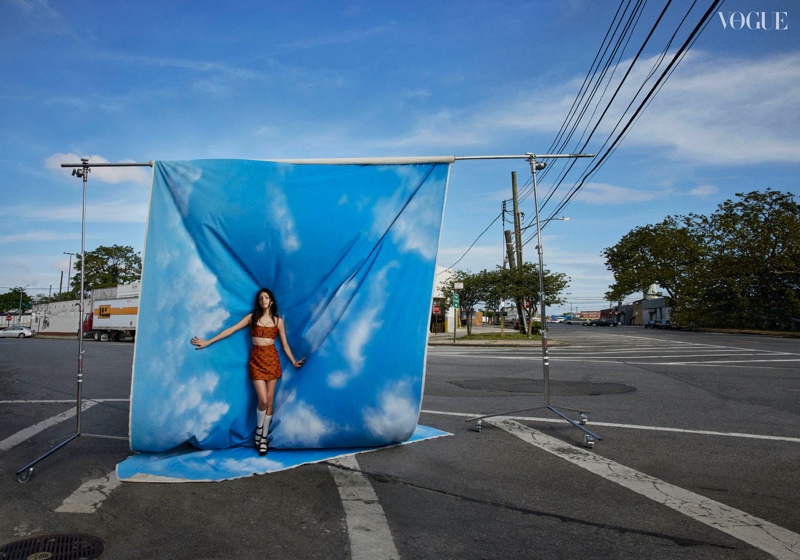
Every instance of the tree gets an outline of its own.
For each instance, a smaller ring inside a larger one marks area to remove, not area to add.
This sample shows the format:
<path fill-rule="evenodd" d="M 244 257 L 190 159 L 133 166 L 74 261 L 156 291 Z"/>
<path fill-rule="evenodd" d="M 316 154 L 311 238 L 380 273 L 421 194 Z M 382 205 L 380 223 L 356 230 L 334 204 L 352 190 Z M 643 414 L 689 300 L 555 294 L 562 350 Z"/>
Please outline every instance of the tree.
<path fill-rule="evenodd" d="M 706 265 L 698 270 L 694 296 L 683 311 L 696 324 L 740 328 L 791 329 L 792 317 L 800 317 L 800 206 L 791 194 L 768 189 L 763 192 L 737 193 L 738 201 L 729 200 L 719 205 L 716 212 L 702 220 L 701 226 L 704 230 L 709 254 Z"/>
<path fill-rule="evenodd" d="M 612 247 L 603 250 L 607 266 L 614 274 L 615 280 L 606 298 L 617 302 L 633 292 L 646 290 L 653 282 L 662 287 L 673 300 L 672 317 L 675 322 L 689 326 L 708 326 L 737 328 L 790 329 L 794 318 L 800 317 L 800 206 L 792 194 L 767 189 L 763 192 L 737 193 L 738 200 L 724 201 L 711 216 L 669 217 L 659 224 L 634 228 Z"/>
<path fill-rule="evenodd" d="M 484 270 L 476 274 L 466 271 L 459 270 L 454 272 L 451 280 L 445 281 L 440 284 L 440 290 L 447 301 L 452 302 L 454 291 L 453 287 L 455 282 L 459 282 L 463 283 L 463 289 L 458 290 L 459 298 L 459 311 L 463 310 L 466 314 L 467 318 L 467 330 L 468 334 L 472 334 L 472 319 L 476 304 L 488 301 L 488 292 L 492 276 L 490 272 Z"/>
<path fill-rule="evenodd" d="M 621 301 L 627 296 L 635 292 L 646 293 L 652 284 L 658 284 L 673 299 L 680 299 L 681 288 L 703 257 L 704 253 L 703 236 L 697 231 L 696 224 L 697 217 L 691 214 L 687 217 L 668 217 L 659 224 L 637 227 L 623 237 L 617 244 L 602 251 L 607 268 L 614 273 L 615 282 L 606 294 L 606 299 L 610 301 Z"/>
<path fill-rule="evenodd" d="M 114 245 L 110 247 L 101 246 L 93 251 L 86 252 L 85 271 L 85 281 L 84 286 L 86 291 L 135 282 L 141 279 L 142 260 L 140 255 L 130 246 Z M 81 282 L 81 254 L 76 256 L 75 268 L 76 272 L 72 280 L 72 288 L 75 293 L 79 294 Z"/>
<path fill-rule="evenodd" d="M 0 313 L 4 314 L 13 313 L 18 314 L 21 306 L 23 311 L 31 308 L 32 306 L 31 299 L 22 287 L 15 287 L 10 291 L 0 295 Z"/>
<path fill-rule="evenodd" d="M 533 333 L 532 317 L 539 312 L 540 302 L 540 282 L 538 266 L 526 261 L 522 266 L 515 269 L 499 269 L 502 286 L 501 290 L 511 299 L 517 299 L 526 303 L 523 307 L 529 334 Z M 568 286 L 570 279 L 564 273 L 555 273 L 545 269 L 544 273 L 545 305 L 550 306 L 563 303 L 562 292 Z"/>

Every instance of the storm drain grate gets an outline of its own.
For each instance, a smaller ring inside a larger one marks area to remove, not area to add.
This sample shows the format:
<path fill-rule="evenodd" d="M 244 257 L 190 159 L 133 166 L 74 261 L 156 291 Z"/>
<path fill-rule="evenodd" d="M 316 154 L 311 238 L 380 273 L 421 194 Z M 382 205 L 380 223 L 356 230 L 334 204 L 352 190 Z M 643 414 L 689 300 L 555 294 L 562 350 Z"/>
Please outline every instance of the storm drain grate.
<path fill-rule="evenodd" d="M 9 543 L 0 547 L 0 560 L 92 560 L 100 558 L 104 550 L 104 542 L 97 537 L 83 534 L 56 534 L 54 535 L 43 535 Z"/>

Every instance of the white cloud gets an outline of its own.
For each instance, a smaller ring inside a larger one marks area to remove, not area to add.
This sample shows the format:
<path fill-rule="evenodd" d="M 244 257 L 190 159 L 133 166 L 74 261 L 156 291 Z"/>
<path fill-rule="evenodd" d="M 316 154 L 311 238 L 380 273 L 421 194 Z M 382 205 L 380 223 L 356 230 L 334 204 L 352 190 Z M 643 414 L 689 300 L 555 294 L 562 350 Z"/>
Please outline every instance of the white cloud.
<path fill-rule="evenodd" d="M 667 196 L 671 193 L 667 190 L 640 190 L 623 187 L 601 183 L 586 183 L 575 198 L 579 201 L 599 205 L 616 205 L 646 202 Z"/>
<path fill-rule="evenodd" d="M 320 416 L 314 407 L 302 401 L 295 402 L 291 399 L 285 404 L 285 408 L 281 410 L 279 430 L 281 445 L 287 447 L 319 447 L 324 437 L 332 432 L 332 426 Z"/>
<path fill-rule="evenodd" d="M 329 376 L 327 381 L 330 387 L 340 389 L 346 386 L 349 380 L 361 374 L 365 363 L 365 350 L 375 333 L 381 329 L 383 323 L 381 319 L 388 297 L 388 273 L 393 269 L 399 267 L 398 262 L 394 261 L 389 263 L 369 277 L 368 283 L 355 297 L 343 316 L 349 326 L 343 334 L 334 341 L 341 349 L 348 366 L 346 371 L 340 370 Z"/>
<path fill-rule="evenodd" d="M 800 53 L 796 52 L 761 58 L 740 58 L 713 56 L 695 49 L 688 54 L 625 139 L 623 144 L 649 146 L 666 151 L 672 158 L 718 165 L 749 165 L 755 160 L 762 162 L 800 162 L 800 140 L 796 133 L 800 126 Z M 631 75 L 632 83 L 641 82 L 643 69 Z M 641 68 L 648 68 L 651 61 L 646 61 Z"/>
<path fill-rule="evenodd" d="M 226 471 L 232 475 L 246 475 L 256 473 L 262 473 L 280 469 L 285 466 L 281 462 L 270 459 L 269 456 L 260 456 L 258 457 L 236 458 L 226 458 L 218 463 L 220 469 Z"/>
<path fill-rule="evenodd" d="M 122 199 L 106 202 L 87 202 L 86 213 L 87 221 L 94 223 L 145 223 L 147 218 L 148 204 L 144 202 L 137 202 Z M 82 206 L 78 204 L 69 205 L 25 207 L 6 208 L 0 211 L 0 216 L 13 214 L 26 219 L 51 222 L 53 221 L 80 222 L 82 218 Z"/>
<path fill-rule="evenodd" d="M 440 193 L 433 185 L 429 185 L 408 199 L 411 190 L 417 188 L 424 177 L 418 169 L 411 167 L 401 167 L 391 170 L 403 178 L 405 185 L 390 196 L 379 199 L 374 203 L 372 212 L 373 220 L 370 234 L 375 238 L 381 237 L 390 228 L 392 238 L 402 252 L 415 252 L 428 261 L 436 257 L 442 217 L 439 208 L 441 208 Z"/>
<path fill-rule="evenodd" d="M 213 400 L 213 394 L 218 384 L 219 376 L 211 372 L 207 372 L 173 387 L 171 398 L 168 404 L 172 406 L 172 419 L 169 423 L 175 431 L 173 437 L 180 439 L 185 434 L 189 437 L 193 436 L 200 440 L 207 438 L 213 428 L 228 411 L 230 407 L 227 402 Z"/>
<path fill-rule="evenodd" d="M 152 171 L 150 167 L 132 166 L 128 167 L 92 167 L 87 181 L 97 180 L 108 184 L 131 183 L 145 185 L 150 185 Z M 54 172 L 59 172 L 67 176 L 71 176 L 74 168 L 63 168 L 60 164 L 81 164 L 81 156 L 74 154 L 54 153 L 45 160 L 45 167 Z M 108 160 L 98 155 L 88 156 L 89 164 L 112 163 Z M 131 160 L 124 160 L 116 163 L 144 163 Z"/>
<path fill-rule="evenodd" d="M 186 163 L 176 163 L 170 168 L 177 176 L 171 183 L 172 187 L 171 191 L 181 214 L 185 217 L 188 213 L 190 199 L 194 189 L 194 184 L 202 178 L 202 171 L 199 167 Z"/>
<path fill-rule="evenodd" d="M 432 260 L 436 257 L 442 216 L 439 210 L 441 206 L 436 189 L 428 188 L 425 193 L 418 193 L 409 203 L 392 226 L 392 237 L 403 252 L 415 252 L 427 260 Z"/>
<path fill-rule="evenodd" d="M 329 387 L 334 388 L 343 388 L 351 376 L 345 371 L 341 370 L 337 370 L 327 375 L 327 383 Z"/>
<path fill-rule="evenodd" d="M 294 218 L 289 209 L 287 199 L 283 191 L 276 186 L 270 185 L 267 189 L 270 204 L 271 216 L 275 226 L 280 232 L 284 252 L 288 253 L 292 253 L 300 249 L 301 245 Z"/>
<path fill-rule="evenodd" d="M 719 187 L 712 185 L 700 185 L 690 190 L 690 195 L 698 197 L 708 197 L 717 194 L 719 191 Z"/>
<path fill-rule="evenodd" d="M 320 299 L 313 308 L 311 315 L 312 319 L 310 327 L 304 337 L 309 346 L 311 353 L 315 353 L 320 347 L 345 312 L 353 297 L 358 286 L 355 277 L 350 277 L 338 287 L 337 291 L 327 300 L 324 294 L 320 294 Z"/>
<path fill-rule="evenodd" d="M 76 234 L 65 234 L 61 232 L 47 231 L 34 231 L 30 232 L 5 235 L 0 235 L 0 244 L 12 244 L 33 242 L 54 241 L 60 241 L 74 239 L 80 239 L 80 235 Z"/>
<path fill-rule="evenodd" d="M 721 57 L 693 49 L 683 60 L 622 141 L 621 147 L 639 146 L 650 147 L 673 159 L 719 165 L 749 165 L 753 162 L 800 162 L 800 139 L 795 132 L 800 129 L 800 51 L 765 57 Z M 371 144 L 391 148 L 413 147 L 417 150 L 446 146 L 450 148 L 480 146 L 512 135 L 556 132 L 560 129 L 585 76 L 581 75 L 545 91 L 521 91 L 505 98 L 493 97 L 478 105 L 438 111 L 420 116 L 405 134 Z M 622 110 L 636 94 L 635 90 L 644 81 L 654 62 L 654 58 L 639 60 L 595 135 L 588 152 L 606 139 L 619 119 Z M 621 62 L 615 78 L 618 82 L 631 60 Z M 613 82 L 607 90 L 612 93 L 618 84 Z M 605 107 L 607 99 L 599 102 L 600 109 Z"/>
<path fill-rule="evenodd" d="M 418 417 L 417 400 L 413 397 L 408 383 L 400 381 L 385 389 L 380 395 L 378 408 L 366 408 L 363 415 L 367 427 L 373 435 L 385 441 L 405 441 L 414 431 Z"/>

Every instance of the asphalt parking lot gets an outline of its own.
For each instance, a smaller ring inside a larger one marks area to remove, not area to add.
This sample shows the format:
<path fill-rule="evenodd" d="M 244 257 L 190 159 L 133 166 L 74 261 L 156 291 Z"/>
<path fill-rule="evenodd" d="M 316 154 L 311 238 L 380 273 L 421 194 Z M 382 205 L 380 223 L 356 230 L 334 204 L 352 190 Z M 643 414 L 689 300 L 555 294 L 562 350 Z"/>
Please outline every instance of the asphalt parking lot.
<path fill-rule="evenodd" d="M 551 404 L 569 416 L 587 411 L 587 426 L 603 438 L 586 448 L 583 432 L 543 407 L 541 351 L 536 345 L 518 348 L 475 346 L 442 338 L 430 345 L 421 423 L 449 432 L 451 436 L 360 454 L 348 460 L 308 465 L 278 473 L 219 483 L 171 484 L 118 483 L 113 475 L 115 465 L 131 454 L 124 441 L 80 437 L 38 464 L 31 480 L 17 483 L 15 471 L 74 433 L 77 342 L 58 340 L 0 340 L 0 478 L 0 545 L 39 535 L 88 533 L 104 541 L 104 558 L 718 558 L 800 558 L 800 400 L 800 343 L 797 339 L 555 325 L 550 335 Z M 82 414 L 82 431 L 126 436 L 132 343 L 86 343 L 84 394 L 88 407 Z M 484 420 L 480 432 L 470 417 L 519 410 Z"/>

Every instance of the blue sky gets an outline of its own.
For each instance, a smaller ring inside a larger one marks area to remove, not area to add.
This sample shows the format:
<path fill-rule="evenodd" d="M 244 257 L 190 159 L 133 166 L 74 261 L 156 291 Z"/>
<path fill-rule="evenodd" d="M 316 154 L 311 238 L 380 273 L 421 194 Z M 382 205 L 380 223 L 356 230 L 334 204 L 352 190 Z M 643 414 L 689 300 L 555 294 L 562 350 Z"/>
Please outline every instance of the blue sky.
<path fill-rule="evenodd" d="M 117 2 L 0 0 L 0 156 L 5 168 L 0 185 L 0 290 L 27 285 L 31 295 L 57 289 L 71 252 L 80 251 L 81 182 L 59 166 L 82 157 L 113 162 L 215 158 L 295 158 L 546 153 L 553 144 L 620 4 L 600 0 L 343 2 Z M 616 149 L 559 214 L 571 220 L 551 222 L 543 233 L 545 267 L 570 275 L 569 299 L 573 309 L 599 309 L 611 279 L 600 253 L 635 226 L 658 222 L 669 214 L 708 213 L 738 192 L 769 188 L 797 193 L 800 143 L 800 7 L 788 0 L 729 0 L 723 3 L 690 51 Z M 458 161 L 452 167 L 438 265 L 450 267 L 500 213 L 502 199 L 510 198 L 511 171 L 517 171 L 521 190 L 531 175 L 526 161 Z M 90 174 L 85 248 L 117 244 L 143 248 L 150 175 L 145 169 L 96 169 Z M 613 126 L 687 9 L 671 7 L 584 151 L 599 153 Z M 454 268 L 476 271 L 502 264 L 502 226 L 498 220 Z M 651 1 L 621 57 L 612 81 L 621 78 L 662 8 Z M 731 27 L 730 12 L 785 12 L 784 29 L 770 31 Z M 582 160 L 570 170 L 542 211 L 546 217 L 591 162 Z M 567 164 L 555 161 L 539 178 L 540 199 L 546 199 Z M 534 215 L 532 196 L 522 202 L 526 223 Z M 526 260 L 536 260 L 534 241 L 524 246 Z M 706 0 L 691 15 L 692 22 L 711 4 Z M 559 151 L 577 151 L 577 138 Z M 580 129 L 592 122 L 590 109 Z"/>

